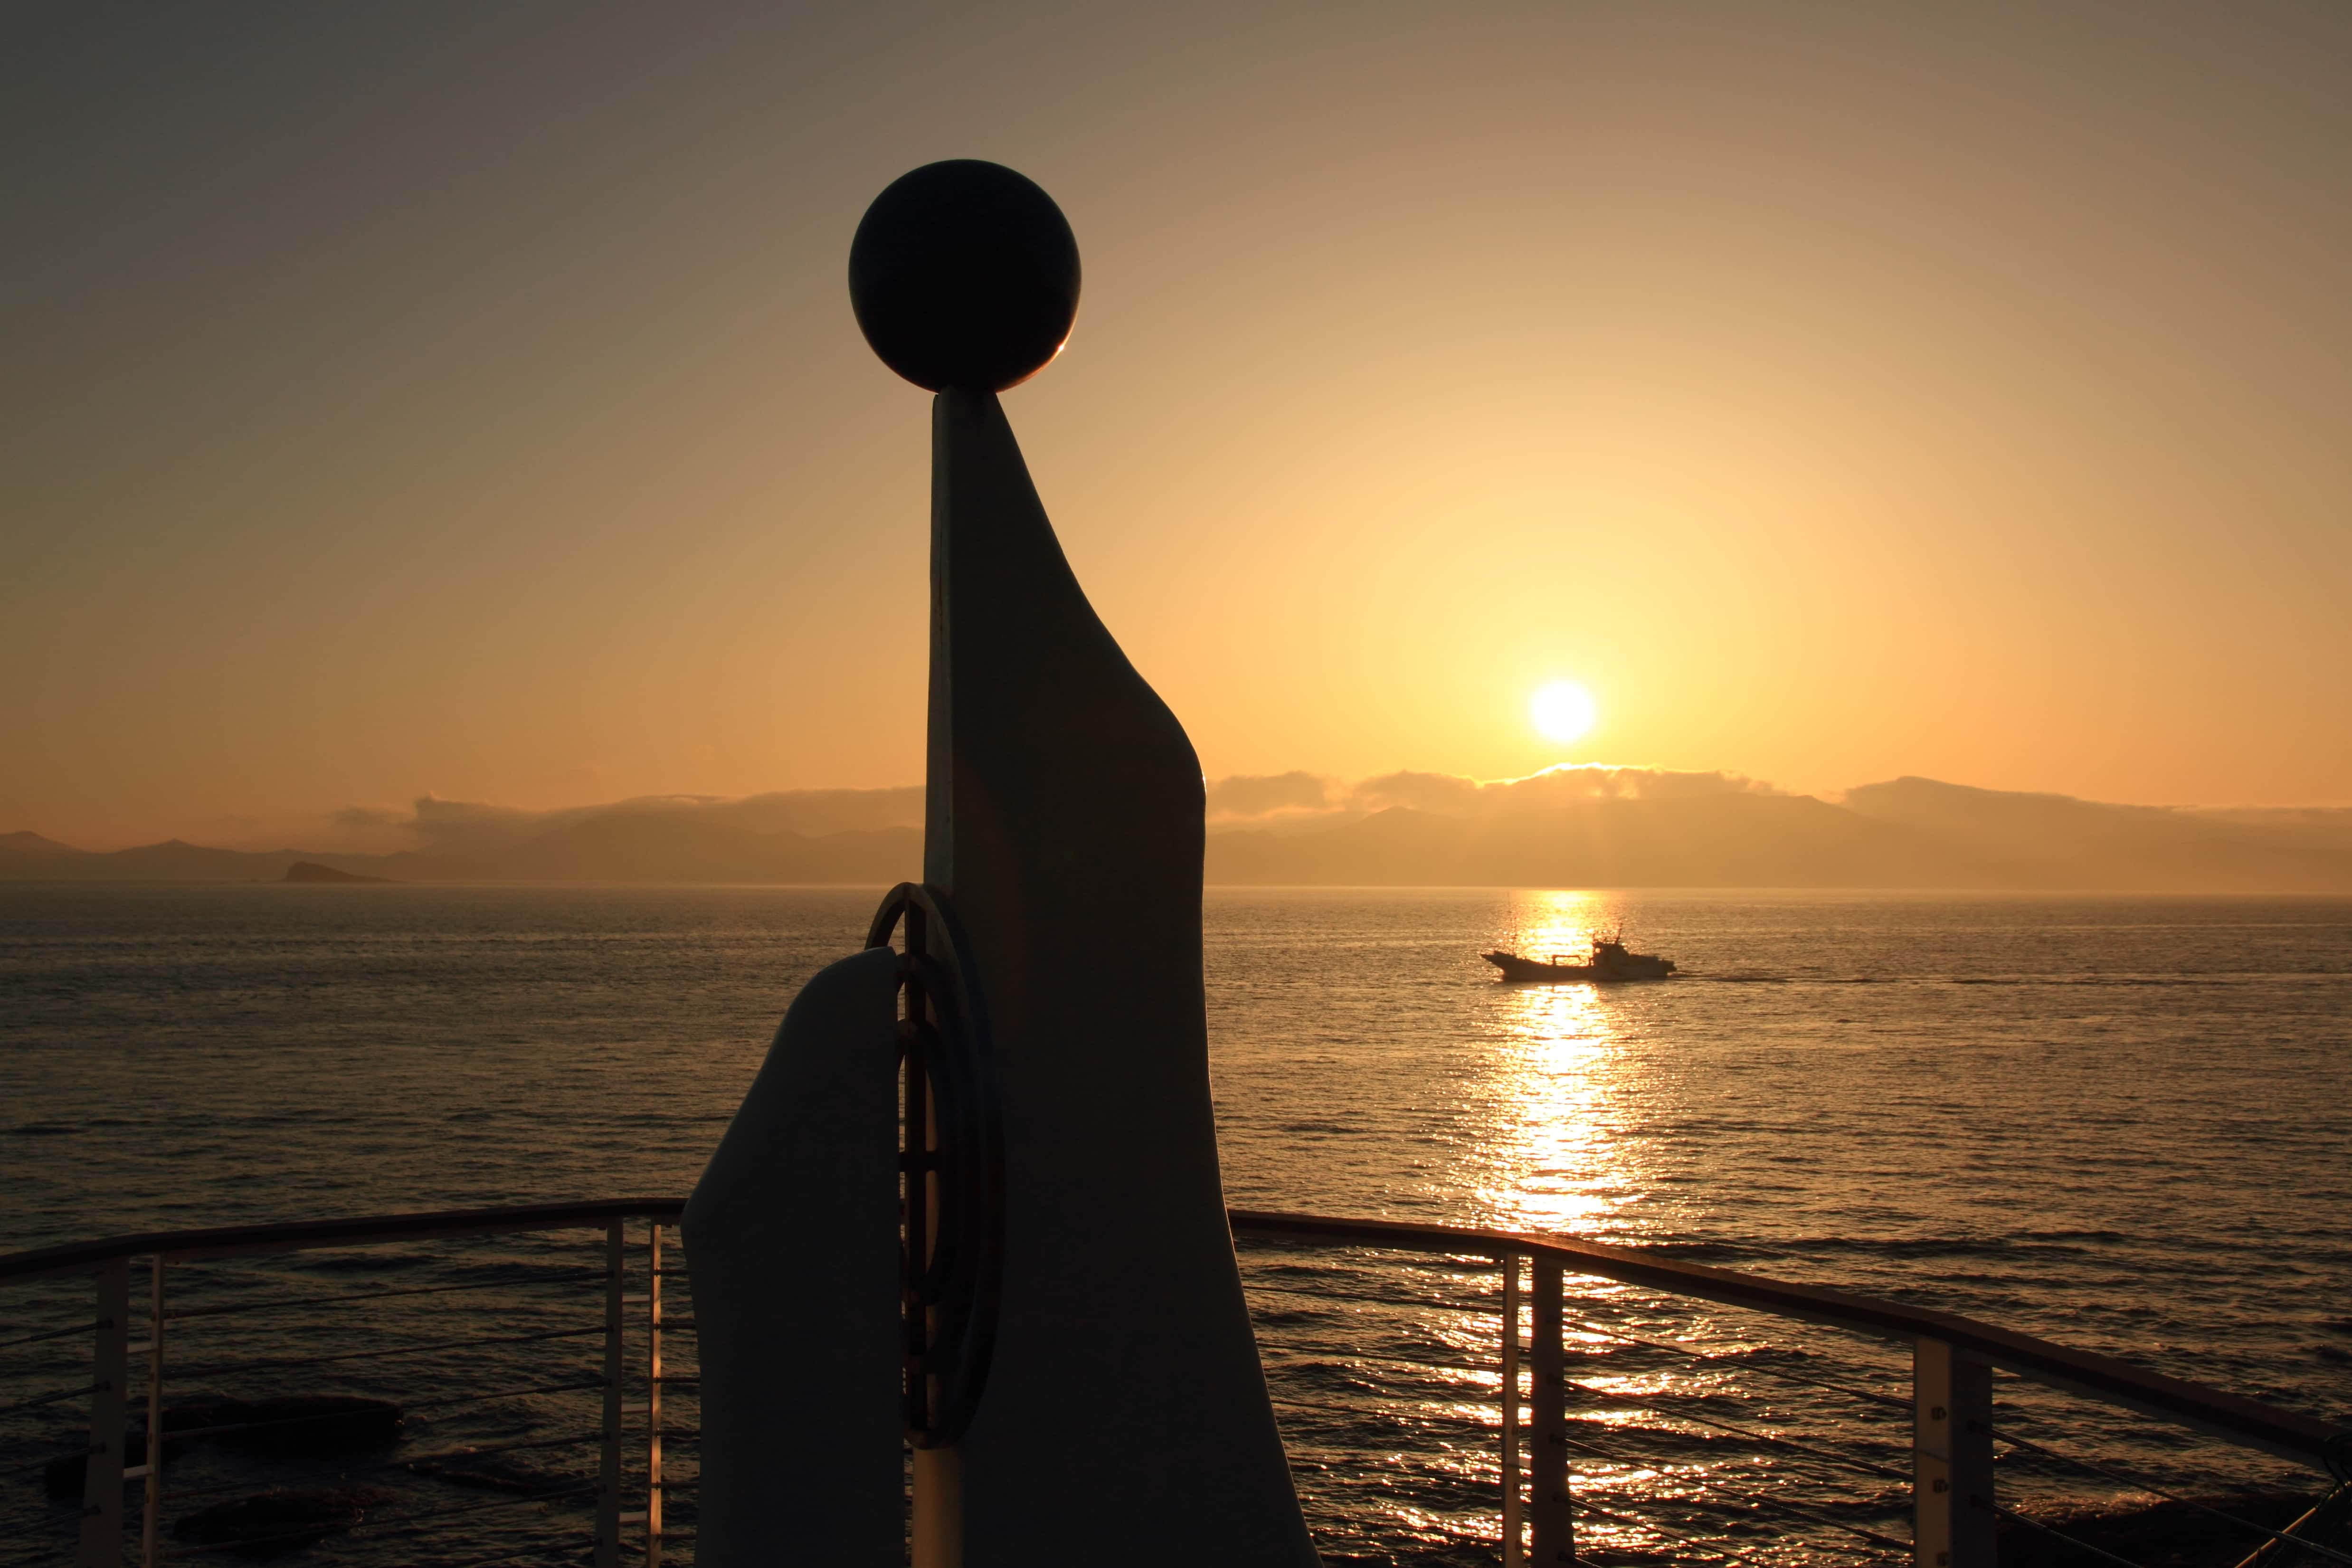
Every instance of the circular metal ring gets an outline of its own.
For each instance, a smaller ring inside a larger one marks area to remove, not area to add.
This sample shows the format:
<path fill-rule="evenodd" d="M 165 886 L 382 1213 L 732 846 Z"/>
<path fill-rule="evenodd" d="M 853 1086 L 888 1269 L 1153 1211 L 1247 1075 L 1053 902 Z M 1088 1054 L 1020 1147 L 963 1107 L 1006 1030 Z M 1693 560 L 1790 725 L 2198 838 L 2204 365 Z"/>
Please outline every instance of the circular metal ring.
<path fill-rule="evenodd" d="M 913 1446 L 932 1448 L 954 1443 L 968 1426 L 984 1386 L 995 1337 L 1003 1232 L 1003 1163 L 1000 1093 L 988 1017 L 974 963 L 943 893 L 908 882 L 887 893 L 869 930 L 867 947 L 887 946 L 903 923 L 908 941 L 899 962 L 900 985 L 908 1001 L 899 1032 L 907 1080 L 899 1161 L 907 1181 L 901 1247 L 905 1425 Z"/>

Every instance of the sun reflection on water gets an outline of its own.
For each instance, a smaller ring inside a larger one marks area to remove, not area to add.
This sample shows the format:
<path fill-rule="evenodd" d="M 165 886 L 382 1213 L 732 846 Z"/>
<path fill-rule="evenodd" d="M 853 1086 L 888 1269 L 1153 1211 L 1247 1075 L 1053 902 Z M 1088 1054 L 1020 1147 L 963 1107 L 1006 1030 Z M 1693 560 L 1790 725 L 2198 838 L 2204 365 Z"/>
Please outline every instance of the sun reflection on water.
<path fill-rule="evenodd" d="M 1610 1112 L 1628 1067 L 1615 1007 L 1603 988 L 1589 984 L 1498 985 L 1492 1018 L 1498 1055 L 1489 1091 L 1496 1137 L 1489 1152 L 1488 1183 L 1480 1196 L 1499 1225 L 1523 1230 L 1585 1233 L 1606 1229 L 1612 1212 L 1635 1196 Z M 1614 931 L 1609 900 L 1592 892 L 1540 891 L 1517 894 L 1511 911 L 1512 931 L 1498 940 L 1523 956 L 1583 959 L 1593 938 Z"/>

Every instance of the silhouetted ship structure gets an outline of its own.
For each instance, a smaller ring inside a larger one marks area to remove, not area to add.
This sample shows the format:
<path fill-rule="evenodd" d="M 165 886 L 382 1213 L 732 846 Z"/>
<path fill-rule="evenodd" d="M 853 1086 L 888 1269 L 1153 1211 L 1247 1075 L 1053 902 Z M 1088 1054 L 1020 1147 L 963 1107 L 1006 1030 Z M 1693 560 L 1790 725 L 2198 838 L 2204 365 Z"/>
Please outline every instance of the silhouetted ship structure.
<path fill-rule="evenodd" d="M 894 887 L 856 951 L 805 983 L 693 1193 L 113 1236 L 0 1256 L 0 1557 L 107 1568 L 278 1558 L 324 1545 L 338 1564 L 567 1563 L 581 1568 L 1316 1568 L 1318 1562 L 1498 1561 L 1503 1568 L 1621 1562 L 1908 1562 L 1919 1568 L 2016 1568 L 2058 1547 L 2132 1565 L 2099 1540 L 2243 1568 L 2352 1557 L 2326 1540 L 2352 1507 L 2352 1428 L 1953 1313 L 1564 1235 L 1227 1207 L 1220 1182 L 1202 973 L 1202 773 L 1181 723 L 1123 656 L 1069 570 L 997 397 L 1060 352 L 1079 297 L 1076 241 L 1051 197 L 1010 169 L 961 160 L 917 169 L 877 197 L 852 244 L 852 302 L 877 353 L 934 397 L 925 881 Z M 1675 966 L 1609 939 L 1581 965 L 1485 955 L 1515 981 L 1664 979 Z M 2302 1488 L 2213 1499 L 2206 1477 L 2242 1474 L 2217 1446 L 2184 1450 L 2182 1432 L 2305 1467 Z M 1986 1182 L 1930 1127 L 1918 1141 L 1922 1178 Z M 2092 1475 L 2091 1511 L 2053 1511 L 2052 1470 Z M 1911 1294 L 1948 1289 L 1940 1258 L 1925 1258 Z M 2192 1503 L 2126 1467 L 2208 1489 Z M 2191 1510 L 2213 1549 L 2183 1555 Z"/>
<path fill-rule="evenodd" d="M 1485 960 L 1501 971 L 1503 980 L 1511 983 L 1624 982 L 1669 978 L 1677 967 L 1672 960 L 1654 955 L 1631 952 L 1619 940 L 1594 938 L 1590 961 L 1584 963 L 1565 963 L 1559 954 L 1550 955 L 1549 962 L 1540 962 L 1497 950 L 1484 953 Z"/>

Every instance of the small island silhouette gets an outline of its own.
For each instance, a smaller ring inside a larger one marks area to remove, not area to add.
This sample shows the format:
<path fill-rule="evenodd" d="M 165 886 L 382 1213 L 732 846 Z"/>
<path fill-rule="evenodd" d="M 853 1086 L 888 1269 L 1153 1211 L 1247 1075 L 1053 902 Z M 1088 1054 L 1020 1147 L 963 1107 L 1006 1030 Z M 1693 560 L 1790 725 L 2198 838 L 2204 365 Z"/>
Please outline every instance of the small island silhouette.
<path fill-rule="evenodd" d="M 298 861 L 288 868 L 281 880 L 289 883 L 374 884 L 392 884 L 395 879 L 356 874 L 310 861 Z"/>

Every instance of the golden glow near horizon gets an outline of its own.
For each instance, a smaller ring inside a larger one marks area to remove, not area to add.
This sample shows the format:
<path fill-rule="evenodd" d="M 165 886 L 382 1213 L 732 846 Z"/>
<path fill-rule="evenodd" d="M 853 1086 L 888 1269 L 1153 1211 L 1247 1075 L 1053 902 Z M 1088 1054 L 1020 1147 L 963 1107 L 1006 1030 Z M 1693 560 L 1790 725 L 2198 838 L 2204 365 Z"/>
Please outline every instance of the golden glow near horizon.
<path fill-rule="evenodd" d="M 0 86 L 27 125 L 0 166 L 24 233 L 0 310 L 11 403 L 0 469 L 0 824 L 98 848 L 160 839 L 318 848 L 421 795 L 545 809 L 646 795 L 912 784 L 924 773 L 929 400 L 881 366 L 856 331 L 843 281 L 849 237 L 874 195 L 917 163 L 971 154 L 1022 169 L 1063 205 L 1083 250 L 1087 295 L 1068 350 L 1004 404 L 1073 569 L 1126 653 L 1183 722 L 1207 774 L 1523 776 L 1564 760 L 1508 672 L 1572 676 L 1602 699 L 1612 758 L 1827 792 L 1906 774 L 2137 803 L 2352 804 L 2352 293 L 2340 286 L 2352 176 L 2351 11 L 2331 8 L 1559 6 L 1278 8 L 1209 0 L 1179 11 L 924 7 L 917 13 L 791 6 L 600 11 L 596 26 L 551 27 L 541 7 L 465 7 L 457 31 L 400 8 L 276 7 L 226 31 L 205 8 L 68 8 L 0 58 Z"/>
<path fill-rule="evenodd" d="M 1530 700 L 1528 715 L 1538 732 L 1549 741 L 1564 744 L 1578 740 L 1591 731 L 1597 719 L 1597 707 L 1591 694 L 1575 681 L 1552 681 L 1537 689 Z"/>

